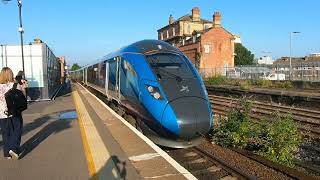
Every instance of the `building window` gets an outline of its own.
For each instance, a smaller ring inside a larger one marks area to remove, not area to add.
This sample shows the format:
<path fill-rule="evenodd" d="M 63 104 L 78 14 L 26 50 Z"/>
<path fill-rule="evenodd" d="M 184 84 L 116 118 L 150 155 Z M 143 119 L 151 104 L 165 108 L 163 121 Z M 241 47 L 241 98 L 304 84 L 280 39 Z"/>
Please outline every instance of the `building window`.
<path fill-rule="evenodd" d="M 169 31 L 167 29 L 167 38 L 169 38 Z"/>
<path fill-rule="evenodd" d="M 210 54 L 210 45 L 204 45 L 204 52 L 208 54 L 209 52 Z"/>
<path fill-rule="evenodd" d="M 175 36 L 175 28 L 173 27 L 172 31 L 173 29 L 173 36 Z"/>
<path fill-rule="evenodd" d="M 193 43 L 197 42 L 196 41 L 196 36 L 194 34 L 193 39 Z"/>
<path fill-rule="evenodd" d="M 191 26 L 192 25 L 188 24 L 188 34 L 192 33 L 191 32 Z"/>
<path fill-rule="evenodd" d="M 160 35 L 160 40 L 163 40 L 163 32 L 161 32 Z"/>
<path fill-rule="evenodd" d="M 209 25 L 206 24 L 204 27 L 205 30 L 209 28 Z"/>

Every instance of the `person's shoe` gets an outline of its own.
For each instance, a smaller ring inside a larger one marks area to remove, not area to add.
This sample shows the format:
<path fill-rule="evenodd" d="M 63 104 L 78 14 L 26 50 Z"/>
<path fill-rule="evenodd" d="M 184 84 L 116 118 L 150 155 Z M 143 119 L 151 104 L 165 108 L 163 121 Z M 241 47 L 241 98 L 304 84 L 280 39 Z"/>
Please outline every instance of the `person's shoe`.
<path fill-rule="evenodd" d="M 9 150 L 9 154 L 11 155 L 12 159 L 18 160 L 19 159 L 19 155 L 13 151 L 11 150 Z"/>

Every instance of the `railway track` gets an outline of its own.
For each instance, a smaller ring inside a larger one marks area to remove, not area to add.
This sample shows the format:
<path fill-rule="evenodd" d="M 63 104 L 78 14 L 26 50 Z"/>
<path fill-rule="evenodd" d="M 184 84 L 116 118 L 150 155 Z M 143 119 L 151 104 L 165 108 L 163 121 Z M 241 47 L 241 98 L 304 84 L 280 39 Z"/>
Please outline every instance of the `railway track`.
<path fill-rule="evenodd" d="M 258 178 L 249 174 L 242 170 L 237 168 L 226 161 L 218 157 L 214 154 L 209 152 L 202 148 L 198 147 L 194 147 L 186 149 L 175 149 L 165 150 L 168 154 L 180 164 L 193 174 L 196 178 L 200 179 L 206 179 L 204 180 L 211 179 L 231 180 L 242 179 L 258 179 Z M 107 104 L 109 104 L 101 93 L 95 89 L 91 87 L 87 86 L 86 88 L 95 94 L 99 98 Z"/>
<path fill-rule="evenodd" d="M 220 179 L 225 180 L 248 179 L 253 180 L 257 179 L 257 177 L 250 175 L 239 169 L 238 169 L 212 154 L 198 147 L 192 147 L 194 148 L 182 149 L 176 149 L 166 150 L 168 154 L 184 167 L 191 172 L 194 176 L 200 180 Z"/>
<path fill-rule="evenodd" d="M 299 124 L 299 128 L 304 134 L 313 136 L 314 137 L 320 137 L 320 112 L 312 110 L 297 108 L 287 106 L 275 105 L 268 104 L 255 101 L 249 101 L 252 102 L 252 109 L 254 109 L 254 113 L 251 114 L 251 117 L 255 119 L 259 119 L 274 112 L 278 112 L 283 115 L 291 114 L 294 121 L 295 121 Z M 228 97 L 212 95 L 208 95 L 210 100 L 213 107 L 214 114 L 224 118 L 232 108 L 236 106 L 238 99 Z"/>
<path fill-rule="evenodd" d="M 175 149 L 165 150 L 174 159 L 188 170 L 196 177 L 199 179 L 203 179 L 207 180 L 214 179 L 230 180 L 243 179 L 258 179 L 255 177 L 247 174 L 239 169 L 236 168 L 223 161 L 223 160 L 209 153 L 202 149 L 197 147 L 185 149 Z M 90 86 L 85 87 L 106 103 L 104 96 L 98 91 Z"/>

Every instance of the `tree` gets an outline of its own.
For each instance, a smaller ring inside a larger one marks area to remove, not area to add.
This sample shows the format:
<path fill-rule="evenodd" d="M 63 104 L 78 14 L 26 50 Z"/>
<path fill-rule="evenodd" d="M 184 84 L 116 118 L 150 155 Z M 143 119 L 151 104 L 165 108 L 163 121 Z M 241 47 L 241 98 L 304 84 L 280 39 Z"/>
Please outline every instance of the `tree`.
<path fill-rule="evenodd" d="M 250 53 L 252 52 L 250 51 L 245 47 L 242 44 L 238 43 L 236 44 L 235 45 L 235 54 L 236 52 L 235 61 L 235 65 L 253 65 L 254 63 L 254 54 Z"/>
<path fill-rule="evenodd" d="M 71 68 L 72 72 L 73 71 L 77 70 L 81 68 L 81 66 L 80 66 L 76 63 L 74 63 Z"/>

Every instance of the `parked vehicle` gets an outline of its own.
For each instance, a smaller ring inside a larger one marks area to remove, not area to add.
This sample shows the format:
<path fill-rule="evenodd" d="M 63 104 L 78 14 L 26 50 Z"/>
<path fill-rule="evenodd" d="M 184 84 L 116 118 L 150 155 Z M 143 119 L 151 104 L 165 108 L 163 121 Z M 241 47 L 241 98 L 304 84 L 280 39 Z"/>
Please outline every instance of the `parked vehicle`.
<path fill-rule="evenodd" d="M 263 79 L 270 80 L 285 80 L 285 74 L 282 74 L 272 73 L 265 76 L 260 77 Z"/>

